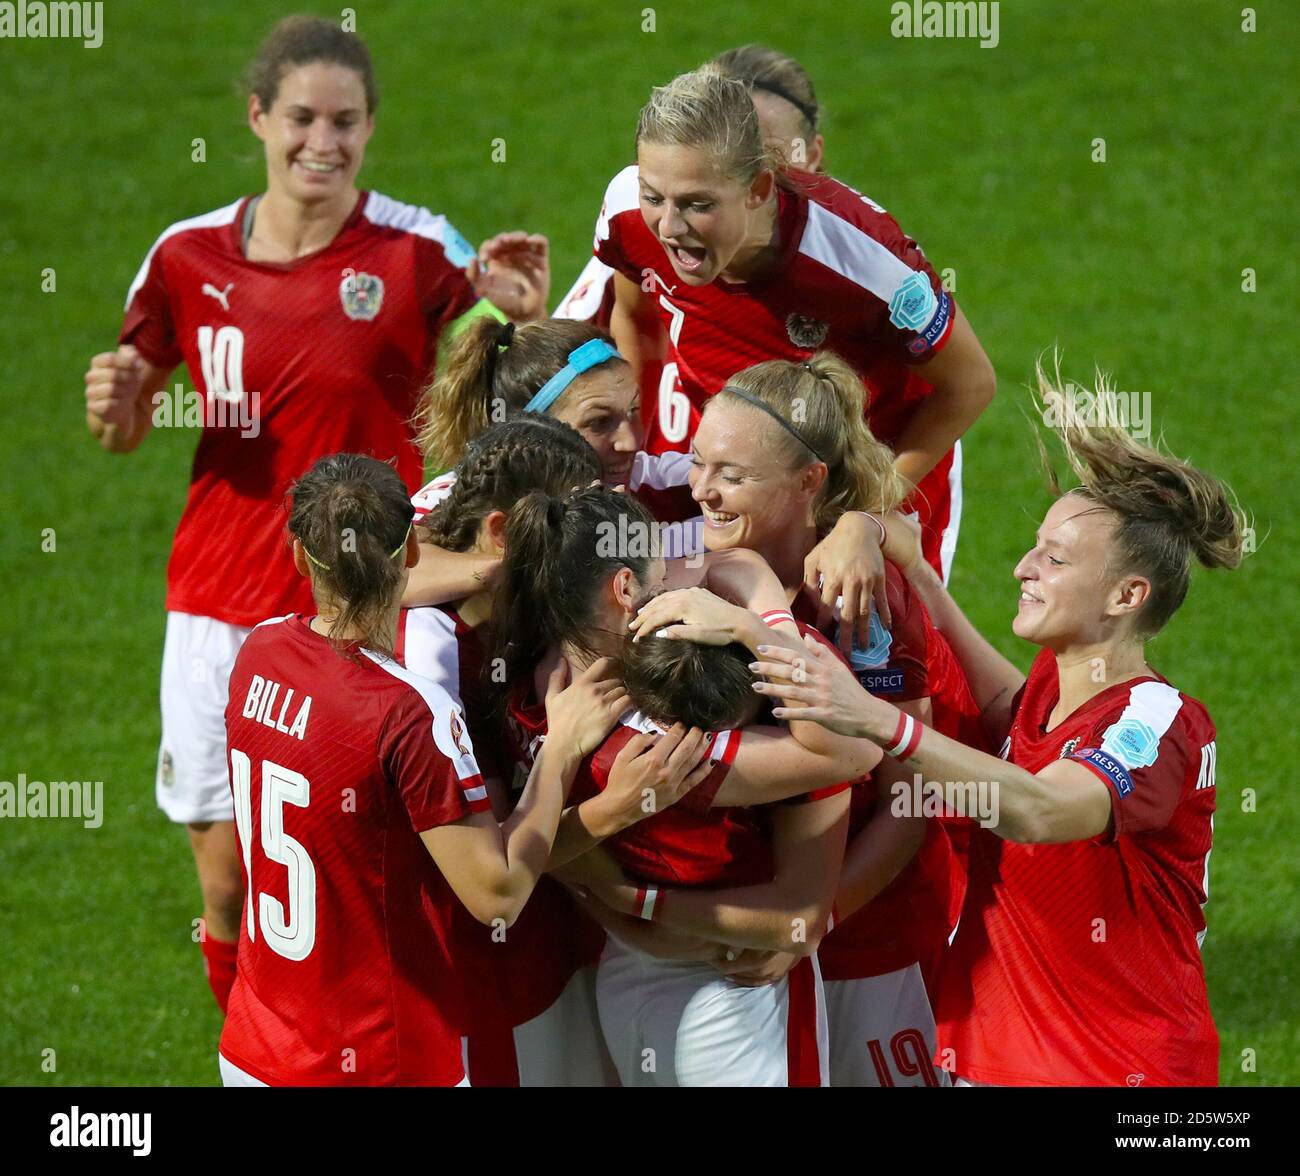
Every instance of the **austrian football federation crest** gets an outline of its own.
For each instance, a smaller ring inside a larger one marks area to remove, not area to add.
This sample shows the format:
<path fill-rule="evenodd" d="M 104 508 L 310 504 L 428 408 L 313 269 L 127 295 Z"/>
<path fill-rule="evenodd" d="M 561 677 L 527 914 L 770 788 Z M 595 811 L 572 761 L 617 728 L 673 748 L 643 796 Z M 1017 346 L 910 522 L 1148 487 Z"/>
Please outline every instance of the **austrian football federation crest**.
<path fill-rule="evenodd" d="M 815 349 L 821 346 L 828 334 L 829 325 L 811 317 L 792 313 L 787 317 L 786 324 L 789 339 L 795 346 L 806 349 Z"/>
<path fill-rule="evenodd" d="M 345 273 L 340 285 L 340 297 L 344 311 L 350 319 L 361 321 L 372 321 L 381 309 L 384 293 L 384 284 L 381 278 L 364 273 L 354 273 L 350 270 Z"/>

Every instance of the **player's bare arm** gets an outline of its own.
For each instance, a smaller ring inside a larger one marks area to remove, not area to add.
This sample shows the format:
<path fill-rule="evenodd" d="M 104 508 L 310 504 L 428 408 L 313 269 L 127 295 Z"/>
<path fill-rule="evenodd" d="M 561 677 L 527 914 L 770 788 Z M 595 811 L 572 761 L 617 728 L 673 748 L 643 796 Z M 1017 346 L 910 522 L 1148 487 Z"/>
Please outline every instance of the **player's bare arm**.
<path fill-rule="evenodd" d="M 620 353 L 632 367 L 634 372 L 639 372 L 648 360 L 662 359 L 666 351 L 666 339 L 657 309 L 636 283 L 617 271 L 613 274 L 615 301 L 611 315 L 610 330 Z"/>
<path fill-rule="evenodd" d="M 451 551 L 422 540 L 419 545 L 420 561 L 412 568 L 402 598 L 402 606 L 407 608 L 442 604 L 464 599 L 493 586 L 501 564 L 500 555 L 473 551 L 461 552 Z"/>
<path fill-rule="evenodd" d="M 914 521 L 892 513 L 883 519 L 886 529 L 885 555 L 902 570 L 924 604 L 935 627 L 950 644 L 966 676 L 973 696 L 979 707 L 984 731 L 994 745 L 1000 744 L 1010 726 L 1012 701 L 1025 681 L 1025 675 L 990 644 L 968 620 L 937 574 L 922 556 L 919 525 Z"/>
<path fill-rule="evenodd" d="M 892 811 L 893 785 L 896 781 L 910 781 L 912 775 L 890 757 L 886 757 L 872 775 L 872 783 L 876 791 L 876 803 L 870 819 L 847 846 L 835 901 L 837 919 L 842 921 L 869 903 L 891 883 L 915 856 L 925 838 L 925 816 L 898 816 Z"/>
<path fill-rule="evenodd" d="M 781 806 L 773 811 L 773 849 L 776 869 L 772 882 L 723 890 L 660 890 L 655 919 L 673 930 L 742 948 L 793 953 L 797 956 L 811 955 L 823 937 L 838 883 L 847 830 L 850 794 L 847 788 L 833 796 L 802 804 Z M 597 888 L 596 895 L 622 913 L 632 913 L 637 907 L 637 887 L 625 884 L 621 886 Z"/>
<path fill-rule="evenodd" d="M 1061 843 L 1096 837 L 1108 832 L 1112 819 L 1111 792 L 1096 774 L 1078 762 L 1056 761 L 1037 775 L 999 758 L 957 742 L 925 726 L 913 750 L 900 761 L 909 772 L 920 772 L 925 780 L 986 780 L 995 786 L 992 831 L 1005 839 L 1027 844 Z M 785 649 L 766 647 L 759 670 L 774 681 L 754 684 L 759 693 L 783 692 L 799 708 L 806 708 L 805 717 L 825 723 L 846 734 L 855 734 L 882 747 L 893 745 L 900 726 L 900 710 L 863 690 L 850 670 L 811 641 L 803 658 Z M 788 708 L 778 706 L 773 713 L 782 718 Z M 803 684 L 792 681 L 797 673 Z"/>
<path fill-rule="evenodd" d="M 87 428 L 103 449 L 113 453 L 129 453 L 138 446 L 152 426 L 153 397 L 166 386 L 171 370 L 156 367 L 144 359 L 133 346 L 123 345 L 114 352 L 100 353 L 93 357 L 84 377 Z"/>
<path fill-rule="evenodd" d="M 499 920 L 510 927 L 522 910 L 546 866 L 567 793 L 580 764 L 603 740 L 628 701 L 620 683 L 609 677 L 610 660 L 595 661 L 570 687 L 549 693 L 547 700 L 548 735 L 513 814 L 500 825 L 487 813 L 474 814 L 457 822 L 421 832 L 422 840 L 459 898 L 476 919 L 489 925 Z M 553 675 L 558 685 L 563 669 L 557 668 Z"/>
<path fill-rule="evenodd" d="M 705 779 L 715 765 L 708 757 L 709 744 L 704 732 L 678 724 L 661 736 L 636 735 L 622 748 L 615 759 L 606 788 L 595 796 L 564 811 L 547 866 L 551 873 L 581 858 L 605 839 L 670 806 Z"/>
<path fill-rule="evenodd" d="M 996 377 L 991 363 L 960 308 L 955 306 L 955 317 L 950 340 L 922 369 L 926 378 L 933 386 L 933 393 L 919 405 L 895 444 L 897 469 L 909 482 L 918 483 L 966 432 L 992 400 L 996 392 Z"/>

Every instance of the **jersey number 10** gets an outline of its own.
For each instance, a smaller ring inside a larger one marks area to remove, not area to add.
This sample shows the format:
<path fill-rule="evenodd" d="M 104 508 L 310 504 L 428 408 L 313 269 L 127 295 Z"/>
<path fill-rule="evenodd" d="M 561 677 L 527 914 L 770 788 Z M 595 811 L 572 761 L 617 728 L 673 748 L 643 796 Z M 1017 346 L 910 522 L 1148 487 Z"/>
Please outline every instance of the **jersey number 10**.
<path fill-rule="evenodd" d="M 242 368 L 244 349 L 244 337 L 241 328 L 225 325 L 215 329 L 208 325 L 198 327 L 197 336 L 203 378 L 209 400 L 215 398 L 237 404 L 244 399 L 244 386 Z"/>
<path fill-rule="evenodd" d="M 247 754 L 231 747 L 230 758 L 235 817 L 247 882 L 245 913 L 250 941 L 256 942 L 259 924 L 267 946 L 286 959 L 299 962 L 307 957 L 314 947 L 316 928 L 316 875 L 314 866 L 303 845 L 284 831 L 284 805 L 289 804 L 306 809 L 309 802 L 310 784 L 304 775 L 263 759 L 262 764 L 260 838 L 264 857 L 287 868 L 288 911 L 278 899 L 261 891 L 254 896 L 252 870 L 252 810 L 251 761 Z"/>

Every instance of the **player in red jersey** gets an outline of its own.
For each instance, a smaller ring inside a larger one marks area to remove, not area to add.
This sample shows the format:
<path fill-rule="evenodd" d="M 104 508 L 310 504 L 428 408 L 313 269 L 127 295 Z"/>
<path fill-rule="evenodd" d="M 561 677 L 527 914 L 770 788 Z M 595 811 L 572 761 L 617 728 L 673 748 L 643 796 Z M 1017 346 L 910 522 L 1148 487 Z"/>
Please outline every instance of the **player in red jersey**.
<path fill-rule="evenodd" d="M 403 668 L 391 657 L 405 571 L 417 559 L 408 491 L 392 466 L 361 455 L 343 454 L 319 460 L 294 487 L 289 523 L 295 568 L 310 584 L 318 612 L 263 621 L 249 636 L 235 661 L 226 716 L 231 783 L 246 890 L 237 972 L 220 1047 L 221 1070 L 227 1085 L 456 1085 L 465 1079 L 456 1024 L 461 1004 L 451 960 L 457 949 L 445 913 L 457 898 L 479 922 L 507 928 L 519 916 L 546 864 L 568 788 L 580 759 L 602 741 L 627 698 L 616 680 L 597 680 L 610 663 L 595 665 L 569 690 L 547 696 L 549 740 L 512 816 L 497 825 L 459 706 L 439 685 Z"/>
<path fill-rule="evenodd" d="M 821 173 L 826 143 L 818 128 L 821 114 L 811 77 L 796 59 L 761 45 L 750 44 L 720 53 L 712 62 L 728 76 L 739 79 L 748 85 L 756 110 L 764 143 L 790 165 L 811 173 Z M 594 255 L 556 308 L 555 317 L 591 322 L 608 329 L 614 306 L 614 269 Z M 654 365 L 652 382 L 642 378 L 643 386 L 658 384 L 658 365 Z"/>
<path fill-rule="evenodd" d="M 354 450 L 394 459 L 412 491 L 424 474 L 408 423 L 439 341 L 470 317 L 495 308 L 524 319 L 544 313 L 547 276 L 545 239 L 513 236 L 500 243 L 492 273 L 482 272 L 473 252 L 445 218 L 355 185 L 374 122 L 377 89 L 364 43 L 329 20 L 294 16 L 275 27 L 249 73 L 248 118 L 267 155 L 267 191 L 169 227 L 151 247 L 130 289 L 117 351 L 94 356 L 85 377 L 88 428 L 106 451 L 125 454 L 139 445 L 155 421 L 186 419 L 190 397 L 203 406 L 204 425 L 168 567 L 167 626 L 161 685 L 162 735 L 156 783 L 157 801 L 172 820 L 187 824 L 203 896 L 205 964 L 217 1002 L 223 1006 L 233 977 L 242 887 L 235 849 L 222 720 L 230 668 L 250 625 L 310 604 L 284 549 L 281 503 L 290 482 L 322 454 Z M 199 391 L 166 390 L 173 369 L 184 361 Z"/>
<path fill-rule="evenodd" d="M 655 521 L 634 498 L 589 489 L 559 500 L 531 494 L 512 511 L 507 527 L 505 564 L 494 623 L 511 691 L 512 740 L 524 752 L 539 728 L 534 698 L 548 657 L 563 656 L 574 664 L 622 648 L 630 610 L 663 584 L 667 569 L 654 551 Z M 602 960 L 598 981 L 602 1023 L 623 1085 L 819 1084 L 817 1026 L 819 985 L 811 962 L 795 981 L 783 976 L 768 990 L 754 995 L 729 985 L 707 963 L 660 965 L 634 947 L 610 943 Z M 774 801 L 855 778 L 871 767 L 875 759 L 855 760 L 842 744 L 802 744 L 812 735 L 806 726 L 729 728 L 749 717 L 729 712 L 691 720 L 722 724 L 709 743 L 717 769 L 675 805 L 602 842 L 643 885 L 699 885 L 773 881 L 772 852 L 749 813 L 726 809 Z M 804 867 L 783 875 L 792 907 L 821 914 L 802 919 L 808 951 L 820 936 L 838 872 L 847 806 L 845 791 L 833 788 L 825 798 L 815 797 L 786 835 L 785 850 Z M 648 736 L 676 717 L 664 714 L 654 724 L 647 715 L 627 715 L 576 780 L 570 802 L 600 792 L 624 755 L 639 753 L 638 735 Z M 735 552 L 706 566 L 708 584 L 753 585 L 760 599 L 784 612 L 780 585 L 754 557 Z M 577 822 L 557 837 L 551 865 L 557 869 L 589 851 L 600 836 Z M 771 633 L 757 615 L 746 613 L 751 650 Z M 714 677 L 698 668 L 674 676 L 684 689 Z M 750 652 L 740 650 L 741 700 L 746 699 Z M 746 930 L 732 927 L 732 942 L 747 947 Z M 761 569 L 771 587 L 753 582 L 750 569 Z M 781 942 L 789 948 L 792 928 L 786 923 Z M 795 1055 L 815 1064 L 796 1067 Z"/>
<path fill-rule="evenodd" d="M 454 912 L 455 968 L 464 981 L 466 1014 L 461 1029 L 471 1085 L 550 1086 L 609 1085 L 612 1073 L 596 1019 L 594 969 L 603 941 L 602 931 L 576 909 L 562 885 L 544 877 L 507 935 L 478 925 L 461 910 Z M 421 539 L 449 552 L 502 551 L 507 513 L 524 493 L 538 489 L 557 494 L 600 478 L 600 463 L 593 449 L 567 425 L 543 414 L 520 414 L 474 437 L 454 471 L 445 495 L 416 525 Z M 440 684 L 464 709 L 495 814 L 504 820 L 518 799 L 513 763 L 504 752 L 488 689 L 487 630 L 493 593 L 480 583 L 477 590 L 443 606 L 405 609 L 399 622 L 397 656 L 407 668 Z M 642 799 L 639 787 L 626 796 L 617 787 L 587 803 L 585 817 L 596 826 L 636 819 Z"/>
<path fill-rule="evenodd" d="M 655 91 L 639 117 L 637 162 L 610 182 L 596 233 L 595 255 L 616 270 L 616 306 L 611 329 L 622 353 L 637 364 L 644 341 L 666 335 L 668 351 L 646 444 L 651 453 L 684 447 L 694 432 L 701 408 L 735 371 L 768 358 L 805 359 L 823 345 L 845 357 L 871 390 L 869 417 L 874 433 L 896 450 L 898 472 L 918 489 L 908 505 L 919 512 L 927 532 L 927 557 L 946 573 L 953 551 L 941 549 L 941 534 L 951 505 L 948 487 L 953 446 L 995 394 L 994 371 L 969 325 L 919 248 L 883 209 L 836 180 L 782 168 L 766 151 L 747 86 L 707 66 Z"/>
<path fill-rule="evenodd" d="M 772 360 L 739 373 L 706 406 L 692 446 L 694 494 L 704 510 L 704 545 L 711 550 L 748 548 L 759 553 L 777 574 L 796 619 L 815 624 L 820 610 L 803 585 L 805 561 L 821 533 L 853 511 L 889 511 L 905 496 L 888 448 L 872 437 L 862 415 L 864 389 L 856 374 L 834 355 L 820 354 L 803 364 Z M 897 820 L 890 808 L 890 786 L 904 773 L 888 760 L 869 780 L 854 787 L 847 854 L 836 901 L 837 923 L 818 950 L 827 989 L 832 1085 L 937 1085 L 947 1078 L 930 1064 L 937 1035 L 929 998 L 960 895 L 955 893 L 948 840 L 939 822 Z M 950 717 L 953 698 L 961 702 L 969 692 L 947 646 L 900 570 L 888 562 L 885 579 L 892 620 L 887 630 L 871 608 L 868 641 L 855 643 L 849 659 L 865 687 L 928 724 L 936 711 Z M 661 628 L 676 619 L 708 627 L 716 610 L 703 597 L 669 593 L 652 600 L 634 622 L 638 633 Z M 826 636 L 836 639 L 839 618 L 822 621 Z"/>
<path fill-rule="evenodd" d="M 606 486 L 626 486 L 662 518 L 682 514 L 672 498 L 689 502 L 690 456 L 678 453 L 650 454 L 641 449 L 637 386 L 608 334 L 591 324 L 551 319 L 516 328 L 483 320 L 464 331 L 454 344 L 446 366 L 425 391 L 418 419 L 426 464 L 439 468 L 454 464 L 489 423 L 515 411 L 545 415 L 572 426 L 598 453 Z M 877 530 L 846 519 L 834 525 L 808 560 L 822 580 L 824 597 L 833 601 L 844 589 L 854 602 L 846 609 L 851 622 L 864 587 L 881 585 L 882 562 L 873 539 Z M 445 552 L 426 542 L 421 544 L 422 560 L 409 581 L 405 604 L 435 604 L 476 592 L 499 570 L 499 551 L 491 547 L 469 552 Z M 669 524 L 663 535 L 666 556 L 696 556 L 702 551 L 698 526 Z M 414 497 L 418 512 L 428 511 L 450 493 L 456 475 L 451 471 L 435 477 Z"/>
<path fill-rule="evenodd" d="M 801 658 L 778 650 L 761 663 L 799 715 L 872 740 L 918 773 L 899 803 L 915 806 L 924 788 L 935 799 L 976 801 L 983 825 L 972 840 L 969 886 L 960 924 L 941 977 L 939 1061 L 965 1084 L 1050 1085 L 1212 1085 L 1218 1081 L 1218 1047 L 1201 957 L 1215 793 L 1216 731 L 1203 705 L 1166 682 L 1147 662 L 1145 645 L 1169 620 L 1185 598 L 1192 558 L 1209 567 L 1235 567 L 1243 555 L 1242 525 L 1226 488 L 1212 477 L 1135 439 L 1113 421 L 1123 420 L 1103 378 L 1088 420 L 1069 391 L 1039 370 L 1041 406 L 1060 431 L 1079 486 L 1055 500 L 1015 573 L 1022 589 L 1013 631 L 1042 648 L 1027 678 L 979 636 L 920 557 L 915 533 L 892 523 L 889 545 L 965 665 L 990 734 L 1003 744 L 1003 759 L 955 743 L 868 694 L 815 649 Z M 792 661 L 799 663 L 805 684 L 791 687 Z"/>

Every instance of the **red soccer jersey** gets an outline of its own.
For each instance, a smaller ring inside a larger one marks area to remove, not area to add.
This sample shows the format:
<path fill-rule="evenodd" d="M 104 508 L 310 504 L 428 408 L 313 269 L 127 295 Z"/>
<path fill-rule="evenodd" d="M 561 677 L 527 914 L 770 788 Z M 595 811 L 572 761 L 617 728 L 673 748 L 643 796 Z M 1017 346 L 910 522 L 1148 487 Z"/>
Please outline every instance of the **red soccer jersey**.
<path fill-rule="evenodd" d="M 460 1014 L 445 913 L 451 894 L 418 834 L 488 808 L 486 794 L 458 709 L 438 686 L 365 649 L 349 661 L 298 615 L 259 625 L 244 643 L 231 674 L 226 726 L 237 829 L 247 887 L 236 977 L 220 1047 L 222 1054 L 250 1075 L 272 1085 L 454 1085 L 464 1076 L 455 1024 Z"/>
<path fill-rule="evenodd" d="M 772 880 L 771 842 L 754 809 L 711 807 L 739 746 L 741 731 L 727 731 L 712 735 L 709 754 L 718 766 L 698 785 L 674 804 L 607 839 L 601 844 L 633 879 L 663 886 L 725 886 Z M 629 711 L 620 720 L 600 748 L 581 763 L 568 798 L 569 805 L 578 805 L 604 789 L 617 754 L 637 733 L 662 734 L 662 730 L 639 712 Z M 522 764 L 530 761 L 545 730 L 545 707 L 533 700 L 532 683 L 522 683 L 511 693 L 507 730 L 515 759 Z"/>
<path fill-rule="evenodd" d="M 944 966 L 938 1000 L 939 1062 L 965 1078 L 997 1084 L 1054 1085 L 1214 1085 L 1218 1076 L 1218 1039 L 1210 1011 L 1201 954 L 1215 790 L 1215 730 L 1204 707 L 1157 676 L 1121 683 L 1102 692 L 1048 732 L 1045 727 L 1060 695 L 1055 657 L 1042 650 L 1018 699 L 1004 757 L 1035 774 L 1057 759 L 1071 757 L 1091 769 L 1110 789 L 1114 830 L 1094 839 L 1056 845 L 1018 845 L 978 828 L 972 838 L 969 886 L 957 934 Z"/>
<path fill-rule="evenodd" d="M 950 848 L 944 830 L 932 820 L 917 854 L 878 896 L 835 927 L 823 938 L 817 954 L 827 980 L 855 979 L 883 975 L 920 961 L 929 980 L 948 936 L 952 889 Z M 923 604 L 894 564 L 886 562 L 886 589 L 893 622 L 888 632 L 873 619 L 871 649 L 859 652 L 855 672 L 863 688 L 893 703 L 930 697 L 927 648 L 931 639 L 937 637 Z M 853 785 L 848 844 L 865 828 L 876 810 L 875 784 L 868 778 Z M 804 622 L 816 616 L 816 602 L 806 593 L 801 593 L 792 608 L 804 632 L 817 632 Z"/>
<path fill-rule="evenodd" d="M 485 777 L 508 782 L 512 765 L 505 755 L 499 730 L 490 720 L 492 705 L 484 675 L 486 651 L 478 630 L 467 624 L 450 605 L 401 610 L 394 653 L 397 660 L 413 672 L 432 679 L 448 694 L 464 713 L 477 760 Z"/>
<path fill-rule="evenodd" d="M 855 674 L 864 689 L 891 702 L 912 701 L 932 696 L 929 674 L 929 645 L 937 635 L 927 611 L 908 581 L 893 563 L 885 561 L 885 587 L 891 615 L 891 626 L 886 630 L 872 610 L 868 649 L 855 649 L 852 661 Z M 837 637 L 838 622 L 830 633 L 822 634 L 813 627 L 819 612 L 819 597 L 805 589 L 796 596 L 791 609 L 802 631 L 827 639 L 822 642 L 838 652 L 838 647 L 830 643 Z"/>
<path fill-rule="evenodd" d="M 411 491 L 422 483 L 422 465 L 409 424 L 443 327 L 473 306 L 477 298 L 460 268 L 472 253 L 444 218 L 370 191 L 362 194 L 353 213 L 328 247 L 289 264 L 250 262 L 241 251 L 241 228 L 247 199 L 172 226 L 154 243 L 130 289 L 120 342 L 133 344 L 150 364 L 169 370 L 184 361 L 212 416 L 201 432 L 193 463 L 189 494 L 175 535 L 169 564 L 166 608 L 247 626 L 295 608 L 311 609 L 308 583 L 294 571 L 285 542 L 284 497 L 291 484 L 321 456 L 354 451 L 396 462 Z"/>
<path fill-rule="evenodd" d="M 662 246 L 645 224 L 639 206 L 638 169 L 634 164 L 615 176 L 607 189 L 596 232 L 595 255 L 642 287 L 651 282 L 671 352 L 659 383 L 658 409 L 647 429 L 646 448 L 652 452 L 684 448 L 695 430 L 702 407 L 735 373 L 758 362 L 774 359 L 805 360 L 823 346 L 838 353 L 862 376 L 870 392 L 869 420 L 876 436 L 893 445 L 916 407 L 933 389 L 914 366 L 947 344 L 956 307 L 919 247 L 887 212 L 844 184 L 824 176 L 791 172 L 792 190 L 778 189 L 780 257 L 775 271 L 760 282 L 688 285 L 677 276 Z M 948 463 L 945 459 L 935 493 L 945 492 Z"/>

